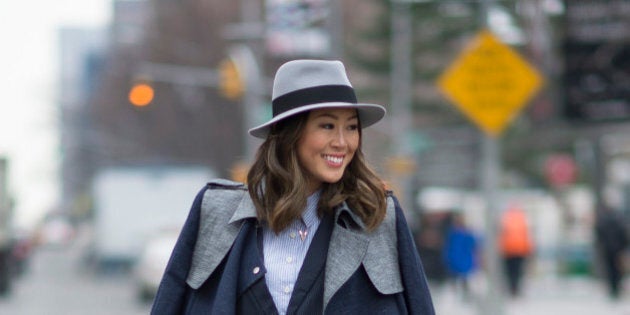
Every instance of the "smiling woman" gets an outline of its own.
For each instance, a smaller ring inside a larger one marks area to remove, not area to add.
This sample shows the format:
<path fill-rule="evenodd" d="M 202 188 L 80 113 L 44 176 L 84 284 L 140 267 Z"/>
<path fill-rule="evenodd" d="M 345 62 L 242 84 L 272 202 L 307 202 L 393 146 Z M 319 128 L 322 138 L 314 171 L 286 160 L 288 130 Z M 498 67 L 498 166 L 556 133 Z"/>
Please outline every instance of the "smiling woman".
<path fill-rule="evenodd" d="M 380 105 L 358 103 L 342 63 L 338 61 L 310 60 L 295 60 L 282 65 L 276 73 L 272 95 L 273 119 L 250 130 L 251 135 L 264 139 L 247 176 L 248 185 L 224 180 L 214 180 L 198 193 L 165 272 L 151 314 L 336 314 L 345 313 L 370 314 L 377 310 L 384 314 L 434 314 L 433 305 L 422 267 L 401 208 L 392 193 L 385 190 L 383 182 L 370 168 L 361 149 L 362 129 L 382 119 L 386 110 Z"/>

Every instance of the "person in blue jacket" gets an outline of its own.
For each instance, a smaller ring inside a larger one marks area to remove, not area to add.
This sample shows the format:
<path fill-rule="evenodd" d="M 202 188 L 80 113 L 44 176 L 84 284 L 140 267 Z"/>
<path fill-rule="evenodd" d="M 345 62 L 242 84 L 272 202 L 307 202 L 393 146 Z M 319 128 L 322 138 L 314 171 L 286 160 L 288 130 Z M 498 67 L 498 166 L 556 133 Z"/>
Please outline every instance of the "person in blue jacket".
<path fill-rule="evenodd" d="M 384 118 L 385 109 L 379 105 L 358 103 L 343 64 L 339 61 L 315 60 L 294 60 L 283 64 L 275 75 L 272 96 L 273 118 L 267 122 L 248 131 L 252 136 L 264 139 L 247 176 L 247 185 L 222 179 L 212 180 L 197 195 L 165 271 L 152 308 L 153 314 L 435 314 L 422 266 L 402 210 L 397 200 L 368 165 L 361 149 L 362 130 Z"/>
<path fill-rule="evenodd" d="M 463 213 L 456 212 L 452 214 L 452 221 L 447 231 L 446 236 L 445 249 L 444 249 L 446 265 L 452 277 L 452 280 L 456 288 L 461 294 L 464 300 L 470 299 L 469 277 L 477 270 L 479 250 L 477 240 L 471 228 L 467 226 Z"/>

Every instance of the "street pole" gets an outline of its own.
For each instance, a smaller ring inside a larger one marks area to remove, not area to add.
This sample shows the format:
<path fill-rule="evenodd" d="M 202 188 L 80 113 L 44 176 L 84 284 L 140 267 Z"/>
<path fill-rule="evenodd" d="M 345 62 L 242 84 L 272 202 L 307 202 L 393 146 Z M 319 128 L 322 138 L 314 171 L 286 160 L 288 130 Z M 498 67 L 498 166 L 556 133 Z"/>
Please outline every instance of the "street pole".
<path fill-rule="evenodd" d="M 503 298 L 502 289 L 500 289 L 502 282 L 502 267 L 500 260 L 497 246 L 499 207 L 498 209 L 497 193 L 499 188 L 500 168 L 500 146 L 499 139 L 500 135 L 492 136 L 483 132 L 483 153 L 481 169 L 482 171 L 482 187 L 486 201 L 485 222 L 485 235 L 484 258 L 487 281 L 487 287 L 486 294 L 479 309 L 480 315 L 492 314 L 493 315 L 504 315 Z M 480 15 L 481 25 L 487 28 L 488 22 L 488 15 L 489 9 L 494 0 L 480 0 Z"/>
<path fill-rule="evenodd" d="M 329 34 L 330 36 L 330 57 L 336 59 L 343 59 L 344 55 L 344 39 L 343 6 L 343 1 L 337 0 L 339 1 L 328 1 L 329 11 L 329 16 L 327 20 Z"/>
<path fill-rule="evenodd" d="M 484 258 L 487 281 L 487 290 L 480 309 L 480 315 L 489 314 L 494 314 L 499 315 L 503 314 L 503 297 L 501 288 L 502 280 L 502 267 L 499 256 L 497 245 L 499 208 L 497 202 L 498 180 L 500 176 L 500 147 L 498 139 L 488 135 L 484 135 L 483 140 L 482 177 L 482 188 L 486 200 L 485 223 L 485 230 L 486 238 L 484 247 Z"/>
<path fill-rule="evenodd" d="M 392 0 L 391 18 L 391 35 L 392 39 L 391 56 L 391 88 L 390 121 L 394 160 L 390 163 L 413 165 L 415 161 L 405 142 L 411 127 L 411 113 L 413 72 L 412 53 L 412 27 L 411 2 Z M 411 227 L 415 226 L 415 215 L 410 215 L 413 208 L 413 190 L 410 183 L 414 172 L 395 171 L 396 167 L 390 166 L 393 184 L 399 191 L 399 196 L 403 209 L 405 209 Z"/>
<path fill-rule="evenodd" d="M 412 41 L 412 25 L 411 6 L 410 2 L 392 1 L 391 20 L 392 43 L 391 62 L 392 69 L 391 78 L 391 92 L 390 117 L 392 117 L 391 131 L 393 137 L 395 152 L 397 156 L 405 155 L 405 139 L 404 135 L 409 131 L 410 123 L 410 107 L 412 100 L 412 49 L 411 45 Z"/>
<path fill-rule="evenodd" d="M 261 73 L 262 57 L 262 45 L 261 43 L 264 38 L 264 28 L 262 16 L 262 1 L 256 0 L 240 0 L 241 12 L 241 23 L 246 29 L 249 28 L 249 36 L 242 34 L 243 44 L 235 45 L 230 49 L 229 54 L 237 60 L 244 80 L 245 88 L 242 105 L 243 106 L 244 132 L 244 159 L 247 164 L 251 162 L 255 154 L 256 149 L 259 144 L 258 140 L 248 134 L 249 128 L 253 127 L 257 124 L 257 120 L 262 111 L 263 99 L 262 83 L 263 77 Z"/>
<path fill-rule="evenodd" d="M 142 62 L 136 71 L 141 78 L 146 76 L 149 81 L 156 82 L 163 82 L 186 86 L 191 86 L 206 87 L 210 86 L 215 87 L 219 85 L 219 75 L 216 69 L 205 68 L 194 66 L 187 66 L 181 65 L 150 62 Z"/>

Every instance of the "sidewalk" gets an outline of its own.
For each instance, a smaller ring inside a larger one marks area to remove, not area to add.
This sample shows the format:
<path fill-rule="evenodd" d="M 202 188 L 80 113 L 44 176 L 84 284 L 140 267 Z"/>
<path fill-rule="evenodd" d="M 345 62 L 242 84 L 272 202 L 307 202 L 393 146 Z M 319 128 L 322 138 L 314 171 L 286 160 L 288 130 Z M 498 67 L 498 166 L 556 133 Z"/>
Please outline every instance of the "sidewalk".
<path fill-rule="evenodd" d="M 630 315 L 630 281 L 626 280 L 622 297 L 616 301 L 611 300 L 607 295 L 602 282 L 596 279 L 584 277 L 568 278 L 548 278 L 525 278 L 523 295 L 515 299 L 506 296 L 503 305 L 503 315 L 590 315 L 594 314 L 611 315 Z M 432 295 L 437 315 L 499 315 L 497 314 L 482 314 L 479 307 L 479 297 L 473 297 L 470 302 L 465 302 L 451 286 L 446 286 L 439 288 L 432 288 Z M 484 292 L 483 281 L 478 280 L 470 286 L 475 295 Z"/>

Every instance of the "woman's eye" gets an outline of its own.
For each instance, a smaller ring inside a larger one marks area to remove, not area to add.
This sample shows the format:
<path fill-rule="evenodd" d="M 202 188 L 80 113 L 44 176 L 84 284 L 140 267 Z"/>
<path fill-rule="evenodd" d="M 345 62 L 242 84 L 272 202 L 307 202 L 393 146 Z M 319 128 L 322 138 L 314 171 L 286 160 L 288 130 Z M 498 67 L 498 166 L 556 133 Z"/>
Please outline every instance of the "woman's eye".
<path fill-rule="evenodd" d="M 351 124 L 353 125 L 348 126 L 348 130 L 358 130 L 359 126 L 358 128 L 358 124 Z"/>
<path fill-rule="evenodd" d="M 334 129 L 334 125 L 333 124 L 323 123 L 325 124 L 321 124 L 320 127 L 324 129 Z"/>

